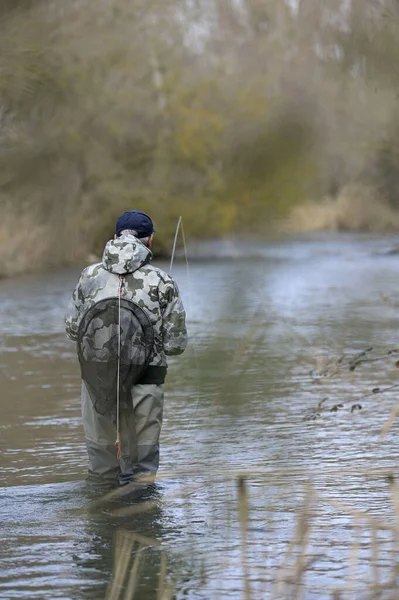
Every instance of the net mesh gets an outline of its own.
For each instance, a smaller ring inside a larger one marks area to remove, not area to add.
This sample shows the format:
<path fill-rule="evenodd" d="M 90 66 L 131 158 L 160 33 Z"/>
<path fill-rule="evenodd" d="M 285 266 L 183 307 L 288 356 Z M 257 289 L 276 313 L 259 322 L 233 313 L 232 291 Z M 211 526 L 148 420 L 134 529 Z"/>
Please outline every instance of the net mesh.
<path fill-rule="evenodd" d="M 107 298 L 96 303 L 85 314 L 81 322 L 78 333 L 78 354 L 81 370 L 82 379 L 84 380 L 95 409 L 100 414 L 110 413 L 116 409 L 118 378 L 119 298 Z M 121 298 L 120 303 L 120 351 L 119 390 L 121 403 L 128 400 L 132 386 L 140 380 L 150 361 L 153 348 L 154 336 L 152 324 L 143 309 L 133 302 Z"/>

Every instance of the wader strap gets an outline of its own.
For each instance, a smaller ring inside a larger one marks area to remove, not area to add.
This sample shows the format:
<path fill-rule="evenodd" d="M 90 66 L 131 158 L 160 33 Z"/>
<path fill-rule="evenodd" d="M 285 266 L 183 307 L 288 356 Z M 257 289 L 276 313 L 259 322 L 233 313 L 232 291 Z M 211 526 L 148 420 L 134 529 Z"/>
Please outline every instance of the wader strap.
<path fill-rule="evenodd" d="M 158 366 L 154 366 L 150 365 L 147 368 L 144 374 L 140 379 L 138 383 L 142 385 L 149 384 L 153 384 L 160 385 L 164 383 L 166 377 L 167 371 L 167 367 Z"/>

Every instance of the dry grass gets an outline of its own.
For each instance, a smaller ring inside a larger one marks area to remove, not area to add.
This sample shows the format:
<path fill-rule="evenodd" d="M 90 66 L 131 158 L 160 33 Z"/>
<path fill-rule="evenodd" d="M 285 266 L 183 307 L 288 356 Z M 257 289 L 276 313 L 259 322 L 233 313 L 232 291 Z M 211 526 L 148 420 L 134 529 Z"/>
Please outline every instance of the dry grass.
<path fill-rule="evenodd" d="M 252 520 L 248 487 L 251 482 L 252 474 L 243 475 L 238 473 L 229 477 L 229 483 L 235 480 L 237 493 L 237 512 L 232 518 L 239 526 L 239 542 L 241 553 L 242 600 L 257 600 L 259 596 L 259 586 L 264 580 L 266 570 L 271 587 L 260 596 L 266 600 L 298 600 L 305 598 L 310 579 L 305 576 L 323 556 L 312 553 L 312 535 L 317 533 L 317 517 L 320 507 L 326 505 L 327 499 L 317 494 L 312 484 L 308 483 L 305 487 L 303 500 L 297 509 L 291 539 L 286 540 L 283 560 L 273 567 L 249 562 L 248 553 L 252 542 L 250 532 Z M 396 582 L 399 569 L 398 555 L 399 531 L 399 485 L 392 480 L 389 485 L 393 514 L 392 523 L 374 516 L 368 511 L 351 507 L 344 503 L 332 500 L 331 509 L 352 518 L 352 539 L 346 565 L 347 575 L 340 585 L 326 590 L 324 597 L 334 600 L 347 600 L 358 597 L 358 583 L 362 586 L 363 600 L 396 600 Z M 158 541 L 125 531 L 118 531 L 115 541 L 115 562 L 113 578 L 108 589 L 106 600 L 135 600 L 140 584 L 140 570 L 146 559 L 146 549 L 160 545 Z M 158 600 L 172 600 L 179 587 L 179 573 L 168 565 L 167 550 L 163 549 L 156 586 Z M 381 553 L 380 541 L 391 545 L 391 567 L 385 570 L 385 577 L 380 573 Z M 367 573 L 364 564 L 360 565 L 360 537 L 365 535 L 369 538 L 370 554 Z M 276 547 L 276 539 L 265 537 L 264 542 L 265 554 Z M 227 575 L 224 571 L 226 564 L 220 560 L 220 572 L 216 576 L 222 580 Z M 265 477 L 265 490 L 273 481 L 273 475 L 269 472 Z M 226 540 L 226 555 L 232 542 L 229 535 Z M 281 483 L 281 473 L 275 473 L 275 479 Z M 197 588 L 196 595 L 201 598 L 201 591 Z M 259 484 L 259 473 L 256 478 Z"/>
<path fill-rule="evenodd" d="M 140 571 L 145 559 L 145 550 L 150 547 L 159 546 L 158 542 L 140 535 L 126 531 L 122 530 L 117 532 L 115 540 L 115 563 L 113 577 L 106 594 L 106 600 L 134 600 L 140 579 Z M 157 600 L 171 600 L 173 596 L 173 583 L 167 582 L 167 559 L 163 553 L 158 579 L 157 592 Z"/>
<path fill-rule="evenodd" d="M 77 233 L 72 220 L 62 220 L 61 231 L 58 224 L 54 220 L 38 219 L 34 212 L 27 210 L 19 212 L 11 208 L 5 208 L 1 210 L 0 233 L 1 244 L 0 277 L 14 276 L 20 274 L 41 271 L 45 269 L 62 267 L 80 260 L 85 260 L 88 253 L 88 247 L 84 238 L 77 243 Z"/>
<path fill-rule="evenodd" d="M 15 218 L 11 217 L 10 213 L 3 211 L 0 226 L 1 252 L 0 271 L 0 277 L 5 276 L 17 275 L 36 268 L 42 265 L 47 249 L 47 244 L 46 239 L 49 233 L 49 228 L 44 225 L 41 226 L 31 221 L 25 214 L 18 218 L 15 214 Z M 21 252 L 21 247 L 27 249 Z"/>
<path fill-rule="evenodd" d="M 359 184 L 345 187 L 336 199 L 327 199 L 323 202 L 310 203 L 296 207 L 285 224 L 285 228 L 290 231 L 301 232 L 334 231 L 384 232 L 399 231 L 399 213 L 388 206 L 372 188 Z"/>
<path fill-rule="evenodd" d="M 306 482 L 308 473 L 273 470 L 269 467 L 248 471 L 208 469 L 209 486 L 216 482 L 225 484 L 227 489 L 236 488 L 235 512 L 229 513 L 225 541 L 225 555 L 218 562 L 218 571 L 211 576 L 223 582 L 229 564 L 228 557 L 231 547 L 240 544 L 240 560 L 241 596 L 242 600 L 303 600 L 310 589 L 313 566 L 321 559 L 325 560 L 327 556 L 315 553 L 313 539 L 320 537 L 318 517 L 329 506 L 331 511 L 351 520 L 351 537 L 346 558 L 342 557 L 342 568 L 347 571 L 340 584 L 326 589 L 322 597 L 334 600 L 350 600 L 360 598 L 358 589 L 362 589 L 362 600 L 396 600 L 399 569 L 399 487 L 391 468 L 377 466 L 373 469 L 341 468 L 329 468 L 328 475 L 333 480 L 361 476 L 370 481 L 386 482 L 387 501 L 391 506 L 391 516 L 388 518 L 373 514 L 373 507 L 360 509 L 316 489 L 316 477 L 304 484 L 303 499 L 297 505 L 290 535 L 283 540 L 274 538 L 273 529 L 269 525 L 270 513 L 276 512 L 276 497 L 269 506 L 268 489 L 278 487 L 282 499 L 292 493 L 291 481 L 299 476 Z M 106 599 L 134 600 L 140 584 L 140 568 L 146 559 L 146 548 L 157 545 L 162 554 L 157 583 L 157 600 L 170 600 L 178 592 L 180 575 L 167 559 L 168 550 L 157 540 L 126 532 L 119 532 L 115 540 L 116 552 L 114 576 Z M 372 347 L 364 351 L 332 358 L 317 374 L 317 378 L 330 379 L 343 371 L 356 372 L 366 363 L 380 364 L 397 359 L 397 349 L 374 356 Z M 262 541 L 253 538 L 253 525 L 259 523 L 259 505 L 253 515 L 250 488 L 252 481 L 263 484 L 265 492 L 265 534 L 263 540 L 265 564 L 251 561 L 251 547 L 254 542 L 258 548 Z M 199 475 L 193 470 L 177 469 L 170 473 L 163 471 L 163 478 L 178 478 L 186 483 L 184 489 L 168 495 L 166 501 L 178 500 L 180 506 L 189 505 L 192 494 L 198 494 L 197 486 L 193 487 L 190 481 L 197 481 Z M 153 510 L 154 504 L 149 500 L 112 511 L 116 517 L 127 517 Z M 381 430 L 380 442 L 384 444 L 384 439 L 399 411 L 399 404 L 387 419 Z M 397 385 L 372 389 L 369 394 L 384 393 L 397 387 Z M 205 575 L 198 578 L 197 585 L 206 584 L 206 567 L 198 565 L 198 570 Z M 366 563 L 364 558 L 365 536 L 368 541 L 368 557 Z M 282 560 L 269 560 L 276 551 L 283 556 Z M 239 355 L 248 345 L 250 340 L 244 340 L 239 349 Z M 107 496 L 106 502 L 118 495 L 119 490 Z M 195 589 L 197 597 L 207 597 L 202 595 L 201 589 Z M 220 507 L 210 506 L 210 512 L 216 512 Z M 186 558 L 195 563 L 195 555 Z M 389 551 L 389 564 L 386 558 Z"/>

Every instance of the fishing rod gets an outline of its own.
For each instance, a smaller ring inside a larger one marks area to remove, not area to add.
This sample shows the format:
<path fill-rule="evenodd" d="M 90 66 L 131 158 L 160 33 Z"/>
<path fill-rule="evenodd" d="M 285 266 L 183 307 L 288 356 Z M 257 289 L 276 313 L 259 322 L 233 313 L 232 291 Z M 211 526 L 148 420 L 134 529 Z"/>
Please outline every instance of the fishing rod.
<path fill-rule="evenodd" d="M 188 288 L 191 289 L 191 285 L 190 268 L 189 263 L 187 246 L 183 223 L 182 216 L 180 216 L 177 223 L 174 239 L 171 258 L 169 270 L 169 274 L 173 273 L 172 272 L 174 261 L 179 231 L 181 230 L 184 250 L 185 256 L 187 279 Z M 197 391 L 197 398 L 188 426 L 190 428 L 198 409 L 200 397 L 199 393 Z M 196 350 L 195 345 L 192 345 L 195 366 L 198 372 L 199 367 L 199 363 Z M 182 439 L 177 444 L 178 447 L 181 443 Z"/>
<path fill-rule="evenodd" d="M 179 231 L 181 230 L 185 257 L 188 283 L 190 283 L 190 273 L 188 257 L 188 253 L 186 240 L 183 223 L 182 216 L 180 216 L 177 223 L 174 239 L 169 270 L 170 275 L 172 272 L 174 261 Z"/>
<path fill-rule="evenodd" d="M 171 257 L 169 272 L 172 273 L 173 264 L 175 255 L 176 247 L 177 243 L 178 235 L 182 222 L 182 217 L 180 216 L 177 223 L 174 239 Z"/>

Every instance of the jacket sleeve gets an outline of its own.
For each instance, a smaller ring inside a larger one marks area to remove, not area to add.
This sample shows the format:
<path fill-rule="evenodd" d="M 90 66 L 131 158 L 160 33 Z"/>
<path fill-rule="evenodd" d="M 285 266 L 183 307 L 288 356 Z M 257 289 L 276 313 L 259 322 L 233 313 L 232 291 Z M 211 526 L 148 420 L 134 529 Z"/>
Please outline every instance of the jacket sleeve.
<path fill-rule="evenodd" d="M 83 271 L 78 282 L 69 301 L 65 316 L 66 335 L 70 340 L 76 341 L 79 326 L 82 315 L 82 311 L 84 303 L 84 296 L 82 286 L 84 275 Z"/>
<path fill-rule="evenodd" d="M 162 317 L 162 333 L 164 350 L 166 355 L 178 355 L 183 353 L 186 348 L 188 340 L 185 319 L 185 310 L 176 283 L 170 278 L 160 285 L 160 301 Z"/>

